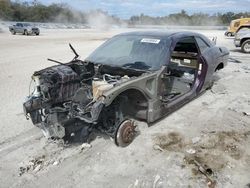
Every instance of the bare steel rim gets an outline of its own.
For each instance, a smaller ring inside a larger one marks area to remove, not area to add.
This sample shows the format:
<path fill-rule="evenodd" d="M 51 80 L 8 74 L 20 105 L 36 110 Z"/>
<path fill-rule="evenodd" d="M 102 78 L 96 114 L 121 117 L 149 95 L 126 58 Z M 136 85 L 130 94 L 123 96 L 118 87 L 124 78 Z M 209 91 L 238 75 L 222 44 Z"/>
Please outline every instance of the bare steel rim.
<path fill-rule="evenodd" d="M 115 143 L 117 146 L 124 147 L 128 146 L 134 139 L 136 135 L 135 127 L 136 129 L 135 123 L 134 121 L 129 119 L 124 121 L 120 124 L 116 134 L 115 137 Z"/>
<path fill-rule="evenodd" d="M 247 53 L 250 53 L 250 41 L 249 41 L 245 43 L 243 49 L 244 47 L 244 51 Z"/>

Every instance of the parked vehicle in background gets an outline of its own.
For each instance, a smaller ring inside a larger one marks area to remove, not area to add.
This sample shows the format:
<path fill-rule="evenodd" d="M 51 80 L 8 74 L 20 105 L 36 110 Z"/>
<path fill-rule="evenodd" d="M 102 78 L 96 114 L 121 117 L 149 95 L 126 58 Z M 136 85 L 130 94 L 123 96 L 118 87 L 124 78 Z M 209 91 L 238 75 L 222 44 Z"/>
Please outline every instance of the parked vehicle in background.
<path fill-rule="evenodd" d="M 248 27 L 243 28 L 237 32 L 235 36 L 234 43 L 236 47 L 241 47 L 242 52 L 246 53 L 250 53 L 250 26 Z"/>
<path fill-rule="evenodd" d="M 228 29 L 225 33 L 226 36 L 230 37 L 235 36 L 236 33 L 238 29 L 246 25 L 250 25 L 250 18 L 239 18 L 241 19 L 232 20 Z"/>
<path fill-rule="evenodd" d="M 20 33 L 24 35 L 29 35 L 33 34 L 38 35 L 40 34 L 40 32 L 39 28 L 35 27 L 34 28 L 31 24 L 27 23 L 16 23 L 18 24 L 9 27 L 9 31 L 14 35 L 17 33 Z"/>

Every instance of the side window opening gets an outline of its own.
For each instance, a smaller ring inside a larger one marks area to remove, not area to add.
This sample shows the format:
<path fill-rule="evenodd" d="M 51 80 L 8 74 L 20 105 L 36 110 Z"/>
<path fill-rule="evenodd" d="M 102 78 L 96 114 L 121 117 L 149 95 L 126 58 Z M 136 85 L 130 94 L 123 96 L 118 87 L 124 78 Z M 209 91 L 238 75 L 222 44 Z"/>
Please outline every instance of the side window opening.
<path fill-rule="evenodd" d="M 196 37 L 196 40 L 197 44 L 199 47 L 201 54 L 203 52 L 210 47 L 204 40 L 199 37 Z"/>
<path fill-rule="evenodd" d="M 177 97 L 187 93 L 191 90 L 194 84 L 195 79 L 197 70 L 198 70 L 198 55 L 199 51 L 197 47 L 196 42 L 194 37 L 187 37 L 180 39 L 177 43 L 172 53 L 171 54 L 169 65 L 167 67 L 167 76 L 165 79 L 165 86 L 164 97 L 166 101 L 168 101 L 172 100 Z"/>

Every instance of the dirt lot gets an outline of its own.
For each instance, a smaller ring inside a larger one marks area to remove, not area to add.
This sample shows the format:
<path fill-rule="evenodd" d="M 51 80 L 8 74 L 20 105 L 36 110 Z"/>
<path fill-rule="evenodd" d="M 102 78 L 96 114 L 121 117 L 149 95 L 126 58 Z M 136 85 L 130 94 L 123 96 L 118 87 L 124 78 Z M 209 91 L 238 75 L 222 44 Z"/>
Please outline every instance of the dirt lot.
<path fill-rule="evenodd" d="M 138 122 L 140 134 L 131 145 L 126 148 L 117 148 L 110 139 L 102 135 L 98 135 L 90 145 L 75 144 L 71 145 L 64 145 L 59 142 L 50 142 L 45 139 L 39 129 L 34 127 L 31 122 L 26 120 L 22 113 L 22 103 L 29 90 L 30 77 L 34 71 L 54 64 L 45 60 L 49 57 L 65 62 L 74 57 L 68 47 L 69 42 L 73 44 L 83 59 L 93 50 L 105 40 L 118 33 L 124 32 L 125 28 L 107 31 L 83 30 L 43 30 L 40 36 L 11 35 L 7 32 L 0 33 L 0 98 L 1 102 L 0 115 L 0 187 L 114 187 L 232 187 L 250 187 L 250 163 L 250 68 L 249 55 L 242 53 L 233 46 L 233 40 L 223 36 L 223 31 L 208 30 L 200 31 L 206 35 L 218 37 L 217 45 L 227 46 L 231 53 L 230 61 L 227 67 L 215 75 L 215 82 L 213 87 L 200 97 L 169 116 L 149 127 L 144 122 Z M 211 175 L 207 177 L 198 170 L 197 163 L 207 167 Z"/>

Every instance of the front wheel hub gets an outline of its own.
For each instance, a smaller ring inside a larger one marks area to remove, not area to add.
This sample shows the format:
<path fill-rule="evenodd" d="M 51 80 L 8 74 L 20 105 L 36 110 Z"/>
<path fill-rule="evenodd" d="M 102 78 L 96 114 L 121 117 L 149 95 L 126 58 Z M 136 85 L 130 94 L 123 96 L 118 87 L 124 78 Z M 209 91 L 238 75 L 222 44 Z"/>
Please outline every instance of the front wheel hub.
<path fill-rule="evenodd" d="M 136 129 L 135 122 L 132 120 L 125 120 L 120 124 L 115 136 L 115 143 L 117 146 L 124 147 L 128 146 L 134 139 L 136 135 L 135 127 Z"/>

